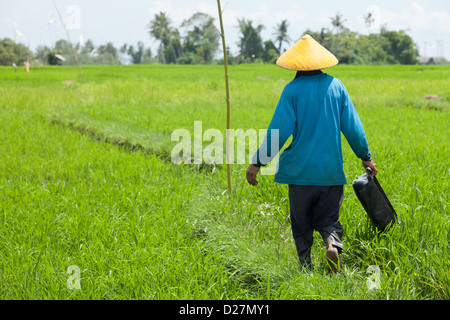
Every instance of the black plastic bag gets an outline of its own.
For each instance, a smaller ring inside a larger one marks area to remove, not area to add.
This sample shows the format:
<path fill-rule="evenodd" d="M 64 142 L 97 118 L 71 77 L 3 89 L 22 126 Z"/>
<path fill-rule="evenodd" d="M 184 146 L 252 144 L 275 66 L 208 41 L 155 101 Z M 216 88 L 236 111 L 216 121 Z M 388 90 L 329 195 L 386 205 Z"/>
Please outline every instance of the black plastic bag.
<path fill-rule="evenodd" d="M 394 224 L 398 222 L 398 217 L 393 207 L 375 176 L 372 175 L 370 170 L 369 172 L 357 178 L 353 183 L 353 188 L 358 198 L 374 226 L 381 232 L 386 231 Z"/>

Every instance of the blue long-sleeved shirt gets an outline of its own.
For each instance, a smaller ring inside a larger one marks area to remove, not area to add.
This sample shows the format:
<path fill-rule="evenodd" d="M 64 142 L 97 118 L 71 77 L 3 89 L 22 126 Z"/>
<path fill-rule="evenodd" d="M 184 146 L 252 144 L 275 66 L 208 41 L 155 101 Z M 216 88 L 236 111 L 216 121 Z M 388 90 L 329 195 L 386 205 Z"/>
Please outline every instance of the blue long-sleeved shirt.
<path fill-rule="evenodd" d="M 265 166 L 277 155 L 292 134 L 292 142 L 280 156 L 274 182 L 285 184 L 323 186 L 343 185 L 347 183 L 343 167 L 341 136 L 342 132 L 353 150 L 357 157 L 363 160 L 369 160 L 371 155 L 363 126 L 347 91 L 345 87 L 341 81 L 324 73 L 311 76 L 300 76 L 288 84 L 283 91 L 266 135 L 265 141 L 252 158 L 252 163 Z M 279 144 L 275 150 L 271 149 L 272 133 L 278 131 Z"/>

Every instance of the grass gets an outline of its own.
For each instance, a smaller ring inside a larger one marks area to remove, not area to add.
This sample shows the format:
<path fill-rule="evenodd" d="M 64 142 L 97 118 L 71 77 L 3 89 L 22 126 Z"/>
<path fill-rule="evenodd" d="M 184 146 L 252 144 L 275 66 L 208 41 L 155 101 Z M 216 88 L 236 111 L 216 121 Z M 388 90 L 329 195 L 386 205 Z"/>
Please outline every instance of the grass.
<path fill-rule="evenodd" d="M 2 272 L 1 298 L 26 299 L 65 299 L 70 298 L 103 299 L 143 299 L 192 298 L 191 294 L 209 295 L 215 298 L 227 297 L 227 292 L 207 291 L 215 285 L 237 287 L 239 283 L 216 276 L 223 272 L 223 266 L 217 262 L 218 256 L 211 253 L 206 256 L 198 238 L 192 236 L 194 226 L 189 215 L 190 201 L 196 192 L 195 182 L 200 174 L 174 165 L 169 167 L 154 156 L 139 152 L 129 153 L 107 143 L 93 142 L 86 136 L 57 127 L 53 127 L 31 115 L 19 115 L 2 110 L 1 119 L 5 126 L 1 141 L 8 141 L 3 149 L 1 207 L 2 245 L 1 250 Z M 66 287 L 68 265 L 78 265 L 82 271 L 82 290 L 71 292 Z M 179 279 L 190 279 L 189 283 L 182 283 Z"/>
<path fill-rule="evenodd" d="M 336 278 L 328 275 L 320 236 L 316 233 L 313 253 L 314 271 L 299 268 L 290 229 L 287 187 L 273 183 L 271 176 L 259 176 L 260 185 L 254 189 L 245 182 L 245 165 L 232 166 L 234 198 L 228 199 L 226 192 L 226 171 L 219 167 L 203 170 L 202 166 L 173 165 L 168 159 L 174 143 L 170 139 L 172 131 L 181 127 L 193 131 L 194 121 L 203 120 L 203 129 L 216 128 L 225 131 L 226 120 L 223 73 L 221 66 L 116 66 L 83 68 L 88 82 L 84 85 L 76 68 L 42 68 L 29 74 L 0 67 L 0 150 L 2 157 L 0 164 L 0 299 L 378 299 L 450 299 L 449 210 L 449 131 L 450 67 L 396 66 L 368 67 L 340 66 L 326 71 L 345 82 L 365 126 L 371 148 L 380 171 L 379 179 L 399 215 L 400 223 L 388 233 L 377 236 L 350 186 L 346 186 L 341 221 L 345 229 L 344 273 Z M 231 67 L 232 128 L 263 129 L 267 127 L 282 89 L 294 75 L 273 66 L 242 65 Z M 363 172 L 359 162 L 344 141 L 345 170 L 349 183 Z M 81 290 L 69 291 L 67 268 L 75 264 L 81 269 Z M 380 290 L 368 290 L 366 270 L 373 265 L 381 269 Z M 423 100 L 426 94 L 436 94 L 441 100 Z"/>

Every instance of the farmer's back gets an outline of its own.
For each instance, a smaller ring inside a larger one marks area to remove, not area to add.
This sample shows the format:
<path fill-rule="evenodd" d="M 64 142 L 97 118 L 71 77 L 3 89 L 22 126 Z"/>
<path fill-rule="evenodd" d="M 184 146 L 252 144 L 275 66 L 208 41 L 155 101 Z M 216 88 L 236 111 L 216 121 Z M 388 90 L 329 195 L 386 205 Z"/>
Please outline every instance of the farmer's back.
<path fill-rule="evenodd" d="M 340 132 L 343 132 L 357 156 L 361 158 L 370 157 L 369 149 L 363 127 L 345 87 L 340 80 L 321 72 L 313 75 L 300 75 L 285 87 L 268 130 L 279 129 L 281 147 L 292 134 L 293 139 L 288 148 L 281 154 L 278 171 L 275 177 L 276 182 L 285 184 L 331 186 L 336 185 L 343 185 L 347 183 L 344 173 Z"/>

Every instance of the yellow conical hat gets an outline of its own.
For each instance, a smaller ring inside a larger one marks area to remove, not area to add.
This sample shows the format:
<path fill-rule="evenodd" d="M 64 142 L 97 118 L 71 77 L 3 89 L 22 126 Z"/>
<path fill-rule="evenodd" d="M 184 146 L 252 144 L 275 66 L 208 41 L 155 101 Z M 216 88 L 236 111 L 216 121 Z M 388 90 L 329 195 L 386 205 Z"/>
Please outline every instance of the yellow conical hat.
<path fill-rule="evenodd" d="M 332 67 L 338 64 L 338 59 L 330 52 L 316 41 L 310 35 L 304 35 L 298 42 L 283 54 L 280 57 L 277 61 L 277 65 L 288 70 L 307 71 L 318 70 Z"/>

